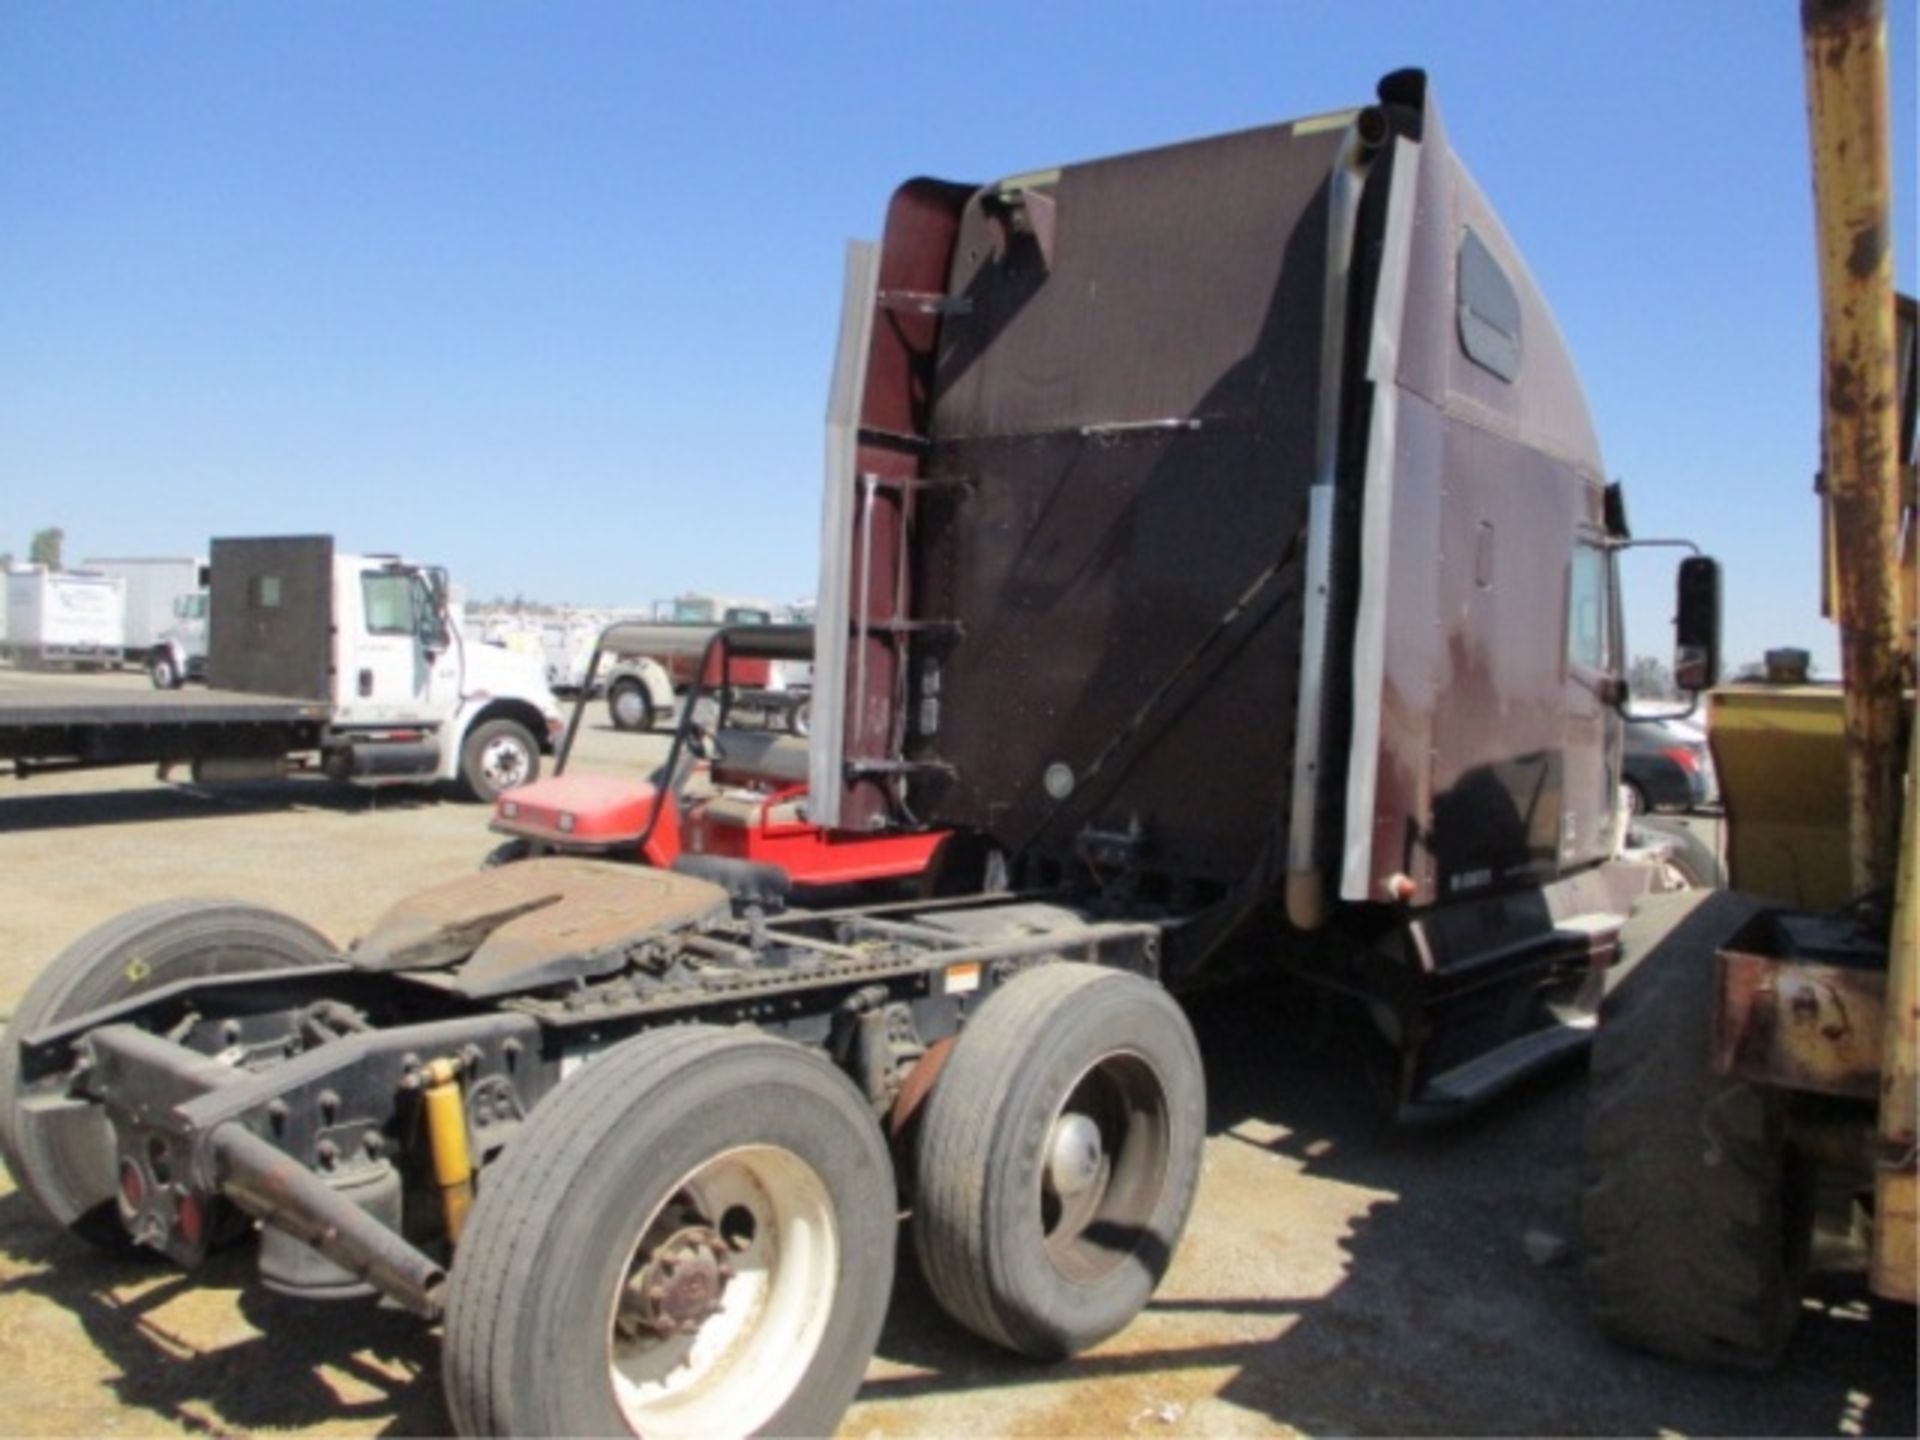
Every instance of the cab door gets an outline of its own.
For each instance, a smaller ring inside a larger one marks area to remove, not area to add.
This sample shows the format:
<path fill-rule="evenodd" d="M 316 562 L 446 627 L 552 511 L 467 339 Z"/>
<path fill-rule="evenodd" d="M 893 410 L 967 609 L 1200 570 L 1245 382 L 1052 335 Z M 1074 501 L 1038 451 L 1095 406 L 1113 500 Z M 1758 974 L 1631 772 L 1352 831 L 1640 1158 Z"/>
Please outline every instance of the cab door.
<path fill-rule="evenodd" d="M 426 588 L 414 571 L 404 567 L 362 569 L 356 577 L 345 577 L 340 607 L 344 655 L 340 669 L 345 683 L 341 708 L 343 722 L 351 724 L 400 724 L 427 719 L 434 667 L 422 645 L 422 605 Z"/>
<path fill-rule="evenodd" d="M 1618 801 L 1623 723 L 1616 700 L 1623 692 L 1622 644 L 1614 557 L 1602 532 L 1584 530 L 1576 538 L 1569 571 L 1564 679 L 1565 729 L 1561 831 L 1559 839 L 1560 867 L 1564 872 L 1605 858 L 1611 851 L 1613 821 Z"/>

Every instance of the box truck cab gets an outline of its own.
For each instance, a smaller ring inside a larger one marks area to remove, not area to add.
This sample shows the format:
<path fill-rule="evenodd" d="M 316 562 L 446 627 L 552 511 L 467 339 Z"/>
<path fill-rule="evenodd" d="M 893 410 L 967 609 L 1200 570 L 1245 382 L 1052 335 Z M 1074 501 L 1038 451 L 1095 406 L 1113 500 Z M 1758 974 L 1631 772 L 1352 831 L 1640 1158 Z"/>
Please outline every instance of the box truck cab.
<path fill-rule="evenodd" d="M 148 657 L 148 673 L 156 689 L 177 689 L 188 680 L 205 681 L 208 644 L 209 591 L 203 588 L 194 592 L 173 597 L 171 608 L 172 620 L 159 634 Z"/>

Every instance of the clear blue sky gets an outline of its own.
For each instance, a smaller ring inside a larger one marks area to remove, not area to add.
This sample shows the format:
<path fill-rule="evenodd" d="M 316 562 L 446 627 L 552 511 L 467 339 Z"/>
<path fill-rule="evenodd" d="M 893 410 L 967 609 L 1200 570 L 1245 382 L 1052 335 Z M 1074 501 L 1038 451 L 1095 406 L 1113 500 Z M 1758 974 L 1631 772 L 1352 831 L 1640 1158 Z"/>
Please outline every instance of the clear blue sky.
<path fill-rule="evenodd" d="M 1797 5 L 1790 0 L 1534 3 L 847 4 L 181 4 L 11 0 L 0 6 L 0 547 L 23 551 L 33 528 L 63 525 L 70 554 L 193 553 L 213 534 L 331 530 L 349 547 L 398 550 L 450 564 L 472 593 L 636 604 L 693 585 L 790 599 L 813 587 L 824 408 L 845 239 L 875 234 L 890 188 L 917 172 L 972 180 L 1363 103 L 1389 68 L 1427 67 L 1456 145 L 1504 215 L 1556 310 L 1584 375 L 1609 468 L 1627 481 L 1637 531 L 1692 535 L 1727 561 L 1731 658 L 1798 642 L 1830 666 L 1835 645 L 1816 615 L 1817 309 Z M 1914 7 L 1894 0 L 1900 280 L 1913 287 Z M 1633 648 L 1665 655 L 1671 555 L 1632 569 Z"/>

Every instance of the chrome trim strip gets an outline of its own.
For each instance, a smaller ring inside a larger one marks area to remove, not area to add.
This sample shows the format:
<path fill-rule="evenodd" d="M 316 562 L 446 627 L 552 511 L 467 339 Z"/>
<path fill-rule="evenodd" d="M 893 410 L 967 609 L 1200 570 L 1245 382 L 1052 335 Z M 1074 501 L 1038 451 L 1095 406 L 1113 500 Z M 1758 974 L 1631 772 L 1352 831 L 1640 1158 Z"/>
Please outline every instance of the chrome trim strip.
<path fill-rule="evenodd" d="M 850 581 L 860 413 L 864 398 L 879 274 L 880 248 L 876 242 L 852 241 L 847 246 L 842 310 L 827 413 L 821 539 L 815 628 L 814 704 L 809 747 L 810 815 L 816 823 L 829 827 L 839 824 L 844 783 L 848 650 L 851 632 Z"/>
<path fill-rule="evenodd" d="M 1362 142 L 1352 111 L 1347 113 L 1347 133 L 1330 181 L 1315 472 L 1309 496 L 1308 535 L 1288 846 L 1288 872 L 1317 881 L 1321 849 L 1316 825 L 1324 737 L 1323 729 L 1334 515 L 1346 347 L 1346 321 L 1357 214 L 1372 153 Z M 1324 919 L 1324 906 L 1313 906 L 1299 914 L 1290 903 L 1290 919 L 1307 929 Z"/>
<path fill-rule="evenodd" d="M 1397 136 L 1385 228 L 1380 276 L 1372 318 L 1367 377 L 1374 387 L 1365 476 L 1359 574 L 1361 587 L 1353 644 L 1353 728 L 1349 764 L 1340 899 L 1367 901 L 1370 880 L 1386 646 L 1385 615 L 1390 577 L 1398 398 L 1397 374 L 1415 215 L 1420 144 Z"/>

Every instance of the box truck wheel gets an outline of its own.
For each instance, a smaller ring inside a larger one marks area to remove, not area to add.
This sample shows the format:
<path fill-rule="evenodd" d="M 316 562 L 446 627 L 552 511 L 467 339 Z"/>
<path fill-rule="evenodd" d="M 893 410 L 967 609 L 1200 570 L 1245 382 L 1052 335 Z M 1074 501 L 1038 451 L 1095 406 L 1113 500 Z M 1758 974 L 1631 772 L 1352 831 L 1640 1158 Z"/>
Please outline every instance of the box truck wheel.
<path fill-rule="evenodd" d="M 810 735 L 811 704 L 810 697 L 798 700 L 788 711 L 786 717 L 786 727 L 789 733 L 798 737 L 806 737 Z"/>
<path fill-rule="evenodd" d="M 326 963 L 338 957 L 327 938 L 301 921 L 269 909 L 229 901 L 177 900 L 140 907 L 94 929 L 68 947 L 43 969 L 14 1013 L 3 1038 L 5 1063 L 0 1065 L 0 1155 L 17 1186 L 50 1218 L 91 1242 L 113 1249 L 132 1244 L 116 1210 L 115 1146 L 109 1123 L 93 1105 L 65 1099 L 60 1081 L 29 1084 L 22 1073 L 20 1043 L 25 1036 L 57 1022 L 189 978 Z"/>
<path fill-rule="evenodd" d="M 1786 1141 L 1784 1097 L 1764 1086 L 1718 1074 L 1710 1061 L 1716 950 L 1762 907 L 1739 893 L 1698 890 L 1656 895 L 1643 902 L 1622 932 L 1622 959 L 1602 1008 L 1588 1085 L 1585 1171 L 1581 1210 L 1589 1307 L 1598 1327 L 1617 1341 L 1680 1359 L 1744 1368 L 1766 1368 L 1780 1358 L 1796 1323 L 1813 1222 L 1811 1171 Z"/>
<path fill-rule="evenodd" d="M 165 690 L 180 689 L 184 681 L 183 670 L 170 647 L 163 646 L 154 651 L 150 659 L 148 669 L 151 682 L 156 689 Z"/>
<path fill-rule="evenodd" d="M 499 718 L 474 726 L 462 744 L 460 778 L 462 787 L 470 799 L 490 804 L 503 791 L 529 783 L 539 777 L 540 753 L 532 733 L 521 723 L 513 719 Z"/>
<path fill-rule="evenodd" d="M 607 700 L 610 718 L 616 728 L 625 731 L 651 731 L 655 722 L 655 706 L 644 685 L 636 679 L 624 677 L 615 681 L 609 689 Z"/>
<path fill-rule="evenodd" d="M 1205 1130 L 1204 1078 L 1197 1044 L 1181 1010 L 1162 988 L 1138 976 L 1076 963 L 1052 963 L 1018 976 L 990 997 L 962 1031 L 926 1102 L 918 1145 L 912 1224 L 916 1253 L 933 1294 L 950 1315 L 982 1337 L 1018 1352 L 1049 1359 L 1075 1353 L 1124 1328 L 1147 1302 L 1169 1264 L 1195 1196 Z"/>
<path fill-rule="evenodd" d="M 814 1053 L 751 1031 L 678 1025 L 631 1040 L 592 1062 L 538 1106 L 503 1156 L 486 1172 L 452 1266 L 444 1344 L 444 1383 L 455 1426 L 466 1435 L 548 1434 L 686 1437 L 830 1434 L 860 1384 L 888 1305 L 897 1236 L 892 1166 L 870 1107 L 843 1075 Z"/>

